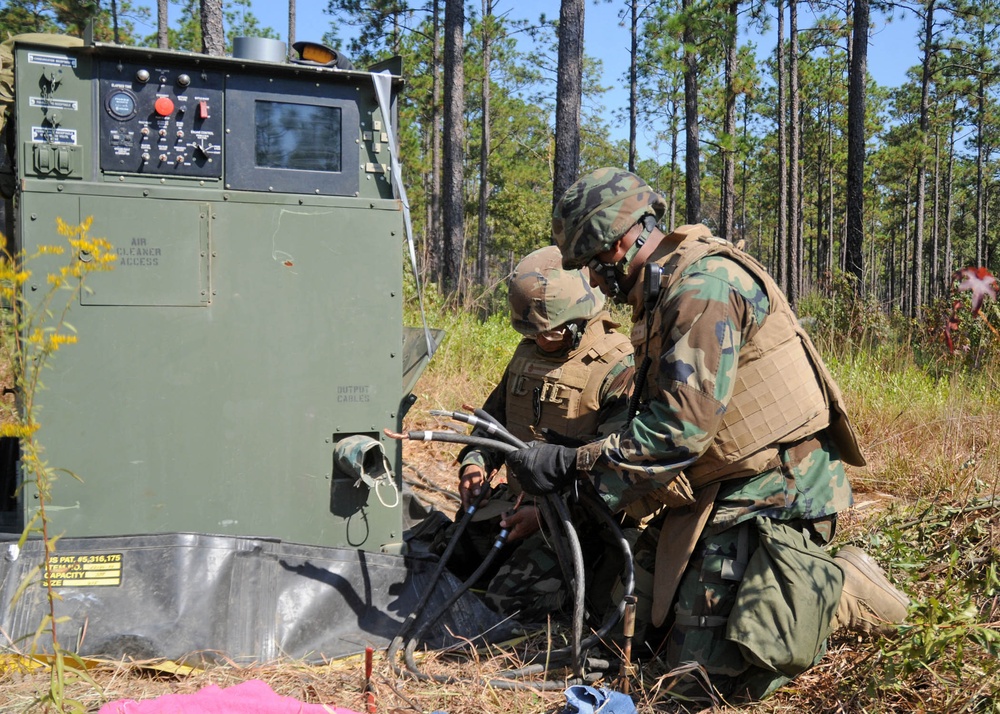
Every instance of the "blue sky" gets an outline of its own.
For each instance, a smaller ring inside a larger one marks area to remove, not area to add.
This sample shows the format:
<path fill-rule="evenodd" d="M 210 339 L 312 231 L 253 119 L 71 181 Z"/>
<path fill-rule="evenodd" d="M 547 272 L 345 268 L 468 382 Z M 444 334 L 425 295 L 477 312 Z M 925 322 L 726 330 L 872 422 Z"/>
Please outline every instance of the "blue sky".
<path fill-rule="evenodd" d="M 883 16 L 873 15 L 874 32 L 869 51 L 868 70 L 880 85 L 896 87 L 905 82 L 907 69 L 918 62 L 918 50 L 915 34 L 917 24 L 912 16 L 896 18 L 888 24 Z M 629 32 L 618 24 L 618 11 L 625 3 L 588 0 L 585 12 L 585 49 L 588 54 L 603 59 L 604 85 L 620 88 L 629 62 Z M 297 0 L 296 39 L 320 39 L 330 26 L 333 18 L 323 12 L 328 0 Z M 544 12 L 549 18 L 558 18 L 559 0 L 501 1 L 495 11 L 508 12 L 511 16 L 534 19 Z M 252 11 L 262 24 L 276 30 L 284 40 L 287 34 L 287 3 L 281 0 L 253 0 Z M 605 97 L 604 104 L 610 109 L 627 105 L 627 89 L 611 90 Z M 153 26 L 136 28 L 140 34 L 155 33 L 155 0 L 139 0 L 137 4 L 153 8 Z M 810 26 L 812 17 L 808 4 L 801 3 L 799 21 L 800 29 Z M 609 117 L 614 138 L 627 137 L 627 127 L 619 126 Z M 773 45 L 771 37 L 761 37 L 757 43 L 768 52 Z M 172 24 L 177 20 L 178 7 L 171 2 Z M 350 27 L 340 32 L 341 37 L 350 36 Z"/>

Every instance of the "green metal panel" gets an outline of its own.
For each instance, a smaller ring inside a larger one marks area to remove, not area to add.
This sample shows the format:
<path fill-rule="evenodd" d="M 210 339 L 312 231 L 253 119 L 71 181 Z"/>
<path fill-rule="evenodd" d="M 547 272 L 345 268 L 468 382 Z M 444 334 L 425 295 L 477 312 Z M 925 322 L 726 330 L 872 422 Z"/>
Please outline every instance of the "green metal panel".
<path fill-rule="evenodd" d="M 118 265 L 112 273 L 93 275 L 94 303 L 75 307 L 69 317 L 81 337 L 78 344 L 60 353 L 39 398 L 48 461 L 73 469 L 84 481 L 62 480 L 55 491 L 55 528 L 76 535 L 185 531 L 243 535 L 273 535 L 297 542 L 377 547 L 400 539 L 400 515 L 363 490 L 336 488 L 332 450 L 339 436 L 365 432 L 378 439 L 382 428 L 394 426 L 401 393 L 401 276 L 398 211 L 369 208 L 369 202 L 352 209 L 312 207 L 292 209 L 231 201 L 214 205 L 211 238 L 212 295 L 209 303 L 165 305 L 142 299 L 106 305 L 108 294 L 128 296 L 142 281 L 127 274 L 136 266 Z M 92 235 L 106 237 L 117 248 L 143 236 L 165 235 L 159 227 L 199 205 L 180 201 L 121 199 L 132 210 L 140 204 L 150 220 L 103 220 L 102 199 L 63 195 L 25 195 L 25 210 L 39 216 L 38 223 L 53 225 L 57 214 L 68 222 L 93 214 Z M 186 281 L 199 265 L 189 250 L 191 264 L 173 272 Z M 160 294 L 160 280 L 150 279 L 152 295 Z M 394 441 L 387 443 L 392 462 L 398 462 Z M 161 267 L 139 267 L 151 275 Z"/>
<path fill-rule="evenodd" d="M 17 141 L 20 148 L 22 174 L 73 180 L 89 178 L 93 166 L 88 139 L 92 136 L 93 94 L 87 80 L 92 74 L 91 59 L 74 48 L 19 46 L 15 58 L 16 84 L 16 115 Z"/>
<path fill-rule="evenodd" d="M 200 306 L 209 302 L 209 235 L 211 204 L 195 201 L 158 201 L 154 199 L 111 198 L 104 196 L 83 196 L 79 202 L 82 217 L 94 217 L 97 223 L 95 230 L 115 238 L 114 247 L 117 258 L 114 271 L 93 274 L 81 299 L 84 305 L 128 306 Z"/>
<path fill-rule="evenodd" d="M 336 443 L 348 435 L 364 434 L 383 443 L 399 489 L 401 457 L 397 442 L 384 438 L 383 428 L 397 429 L 403 389 L 402 284 L 403 222 L 400 202 L 391 198 L 386 174 L 365 171 L 366 159 L 387 157 L 386 146 L 364 146 L 361 126 L 344 128 L 357 136 L 360 196 L 310 195 L 224 190 L 226 183 L 170 174 L 166 165 L 129 173 L 100 172 L 94 161 L 100 141 L 114 141 L 146 124 L 142 112 L 110 130 L 88 116 L 79 123 L 77 152 L 86 159 L 82 182 L 26 168 L 20 184 L 18 244 L 28 251 L 60 240 L 55 231 L 56 217 L 72 224 L 92 215 L 91 236 L 107 238 L 119 258 L 113 272 L 90 275 L 89 288 L 67 318 L 78 332 L 80 342 L 60 352 L 43 379 L 47 387 L 38 397 L 41 438 L 49 464 L 73 470 L 83 480 L 59 479 L 48 510 L 54 531 L 76 536 L 187 532 L 274 537 L 307 544 L 395 550 L 401 542 L 401 507 L 394 489 L 370 490 L 334 468 Z M 95 113 L 107 109 L 93 67 L 109 64 L 123 49 L 80 48 L 76 72 L 58 87 Z M 371 79 L 363 73 L 316 73 L 319 80 L 356 83 L 361 124 L 374 127 Z M 154 53 L 149 65 L 165 67 L 164 76 L 178 77 L 193 60 L 182 53 Z M 59 259 L 46 257 L 36 264 L 27 298 L 43 293 L 45 272 L 58 269 Z M 254 63 L 201 59 L 229 72 L 262 72 Z M 38 118 L 18 93 L 20 127 Z M 280 68 L 269 75 L 290 74 L 298 84 L 308 68 Z M 37 67 L 18 68 L 22 81 L 38 81 Z M 38 502 L 27 489 L 22 502 L 28 518 Z M 135 67 L 145 55 L 125 52 Z"/>

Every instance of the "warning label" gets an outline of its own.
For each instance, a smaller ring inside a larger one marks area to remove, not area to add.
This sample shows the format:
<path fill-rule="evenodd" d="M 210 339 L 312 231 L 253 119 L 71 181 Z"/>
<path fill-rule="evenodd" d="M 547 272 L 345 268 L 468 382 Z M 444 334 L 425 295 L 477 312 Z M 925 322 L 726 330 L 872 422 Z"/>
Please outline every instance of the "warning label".
<path fill-rule="evenodd" d="M 115 586 L 121 586 L 122 564 L 122 553 L 117 553 L 103 554 L 71 555 L 53 555 L 50 561 L 49 580 L 41 582 L 43 586 L 50 585 L 54 587 Z"/>

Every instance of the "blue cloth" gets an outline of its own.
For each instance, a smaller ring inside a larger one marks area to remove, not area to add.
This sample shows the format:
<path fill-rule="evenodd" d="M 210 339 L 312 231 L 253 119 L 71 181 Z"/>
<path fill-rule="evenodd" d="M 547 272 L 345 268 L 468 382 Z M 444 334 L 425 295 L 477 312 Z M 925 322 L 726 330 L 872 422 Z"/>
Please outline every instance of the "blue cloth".
<path fill-rule="evenodd" d="M 637 714 L 636 708 L 631 698 L 626 694 L 603 687 L 599 689 L 584 685 L 574 685 L 565 690 L 567 705 L 562 714 Z"/>

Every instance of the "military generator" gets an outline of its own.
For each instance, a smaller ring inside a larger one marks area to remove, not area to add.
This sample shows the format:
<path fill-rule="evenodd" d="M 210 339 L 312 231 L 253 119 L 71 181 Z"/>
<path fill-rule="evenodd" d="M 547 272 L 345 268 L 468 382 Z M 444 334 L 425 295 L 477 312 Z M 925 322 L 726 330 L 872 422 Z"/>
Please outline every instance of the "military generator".
<path fill-rule="evenodd" d="M 62 534 L 52 562 L 19 599 L 14 594 L 43 556 L 38 538 L 18 547 L 18 537 L 39 506 L 39 492 L 11 448 L 5 449 L 0 516 L 4 552 L 0 569 L 0 623 L 13 642 L 35 629 L 44 610 L 46 584 L 57 590 L 63 631 L 81 655 L 179 658 L 206 651 L 257 660 L 280 656 L 328 658 L 391 639 L 419 590 L 422 563 L 405 557 L 400 447 L 382 431 L 399 429 L 413 385 L 436 339 L 427 328 L 403 330 L 403 275 L 407 221 L 393 142 L 399 70 L 357 71 L 341 62 L 291 62 L 258 56 L 218 57 L 28 35 L 13 41 L 14 103 L 3 132 L 8 158 L 5 203 L 8 249 L 30 255 L 59 241 L 57 220 L 71 226 L 91 220 L 89 234 L 112 244 L 114 269 L 90 275 L 67 315 L 78 341 L 55 356 L 34 399 L 45 461 L 78 476 L 57 478 L 46 505 L 49 534 Z M 25 305 L 36 304 L 66 256 L 37 257 L 22 291 Z"/>

